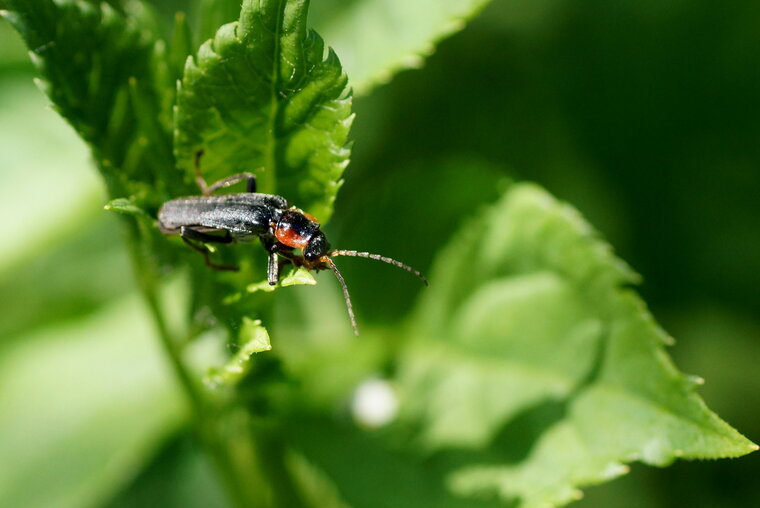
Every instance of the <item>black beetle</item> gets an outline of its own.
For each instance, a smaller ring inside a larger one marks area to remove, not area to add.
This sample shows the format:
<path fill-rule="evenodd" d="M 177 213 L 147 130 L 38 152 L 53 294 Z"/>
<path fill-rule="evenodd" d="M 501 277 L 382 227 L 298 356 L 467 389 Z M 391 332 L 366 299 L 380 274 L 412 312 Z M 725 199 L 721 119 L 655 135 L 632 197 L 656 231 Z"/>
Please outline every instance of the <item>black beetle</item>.
<path fill-rule="evenodd" d="M 346 250 L 330 250 L 331 246 L 321 229 L 317 219 L 304 211 L 290 205 L 285 198 L 276 195 L 257 193 L 255 176 L 251 173 L 242 173 L 228 177 L 208 186 L 200 173 L 201 150 L 196 155 L 196 180 L 203 195 L 177 198 L 164 203 L 158 213 L 159 228 L 165 234 L 179 234 L 188 245 L 202 254 L 208 267 L 222 270 L 237 270 L 234 266 L 214 264 L 210 258 L 207 243 L 227 243 L 251 241 L 258 237 L 269 254 L 267 277 L 269 284 L 275 285 L 279 278 L 279 256 L 294 264 L 312 270 L 332 269 L 341 286 L 354 333 L 359 335 L 348 290 L 343 277 L 331 258 L 338 256 L 364 257 L 385 262 L 413 273 L 427 285 L 427 280 L 416 270 L 394 259 L 370 253 Z M 216 190 L 230 186 L 243 180 L 247 180 L 247 193 L 211 195 Z M 295 255 L 295 249 L 301 249 L 303 256 Z"/>

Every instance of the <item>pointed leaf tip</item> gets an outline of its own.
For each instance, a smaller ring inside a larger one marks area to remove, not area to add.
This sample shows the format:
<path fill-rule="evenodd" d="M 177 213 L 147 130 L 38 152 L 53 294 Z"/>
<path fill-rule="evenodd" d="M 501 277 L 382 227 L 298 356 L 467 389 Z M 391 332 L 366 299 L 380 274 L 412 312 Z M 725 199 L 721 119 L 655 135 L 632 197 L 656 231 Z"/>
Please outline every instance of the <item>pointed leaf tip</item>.
<path fill-rule="evenodd" d="M 630 286 L 633 273 L 577 212 L 534 185 L 514 185 L 495 206 L 465 226 L 435 261 L 430 289 L 425 292 L 415 315 L 414 340 L 399 362 L 399 382 L 406 396 L 402 417 L 420 431 L 420 438 L 431 451 L 465 447 L 473 453 L 470 461 L 451 473 L 449 486 L 454 494 L 470 498 L 496 491 L 503 500 L 519 499 L 518 506 L 562 505 L 578 498 L 578 487 L 604 482 L 627 471 L 626 462 L 639 461 L 662 467 L 679 458 L 733 458 L 756 450 L 756 446 L 710 411 L 695 391 L 702 378 L 680 374 L 665 352 L 664 333 Z M 487 448 L 490 454 L 479 459 L 479 450 Z M 524 435 L 526 425 L 537 435 Z M 493 459 L 503 455 L 502 465 Z"/>

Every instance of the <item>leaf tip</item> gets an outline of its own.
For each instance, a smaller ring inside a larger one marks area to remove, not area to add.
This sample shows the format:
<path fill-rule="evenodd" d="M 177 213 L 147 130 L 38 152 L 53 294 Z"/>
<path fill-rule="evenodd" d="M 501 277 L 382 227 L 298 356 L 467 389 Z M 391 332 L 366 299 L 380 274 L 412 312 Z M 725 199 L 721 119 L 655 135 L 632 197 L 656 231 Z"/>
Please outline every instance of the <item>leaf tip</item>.
<path fill-rule="evenodd" d="M 127 215 L 146 218 L 150 216 L 141 208 L 135 204 L 132 198 L 116 198 L 105 204 L 103 208 L 106 211 L 111 211 Z"/>
<path fill-rule="evenodd" d="M 304 267 L 300 267 L 297 269 L 292 271 L 279 283 L 283 287 L 298 285 L 316 285 L 317 282 L 313 275 Z"/>
<path fill-rule="evenodd" d="M 583 491 L 575 489 L 571 492 L 569 498 L 573 501 L 579 501 L 583 499 L 584 495 Z"/>
<path fill-rule="evenodd" d="M 41 56 L 33 50 L 26 51 L 28 56 L 33 65 L 39 69 L 43 66 L 43 60 Z M 39 78 L 34 78 L 37 79 Z"/>
<path fill-rule="evenodd" d="M 260 282 L 254 283 L 247 285 L 245 291 L 248 293 L 254 293 L 258 291 L 271 292 L 275 290 L 276 286 L 270 284 L 265 280 Z"/>
<path fill-rule="evenodd" d="M 33 82 L 38 89 L 44 93 L 44 94 L 49 95 L 50 87 L 48 82 L 40 78 L 35 77 L 34 79 L 33 77 Z"/>
<path fill-rule="evenodd" d="M 611 480 L 630 473 L 631 468 L 626 464 L 619 462 L 611 462 L 604 467 L 599 476 L 605 480 Z"/>
<path fill-rule="evenodd" d="M 699 376 L 693 375 L 689 375 L 685 376 L 687 383 L 693 387 L 697 387 L 702 386 L 705 384 L 705 379 Z"/>

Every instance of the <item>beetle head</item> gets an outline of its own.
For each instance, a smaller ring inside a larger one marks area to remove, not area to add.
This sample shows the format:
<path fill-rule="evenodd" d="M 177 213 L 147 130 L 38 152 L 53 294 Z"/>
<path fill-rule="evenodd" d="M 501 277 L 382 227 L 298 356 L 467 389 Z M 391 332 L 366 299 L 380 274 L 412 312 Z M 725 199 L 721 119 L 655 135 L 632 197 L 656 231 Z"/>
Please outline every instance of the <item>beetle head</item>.
<path fill-rule="evenodd" d="M 320 231 L 318 231 L 312 235 L 307 245 L 303 250 L 303 254 L 307 261 L 314 262 L 318 260 L 327 254 L 331 247 L 325 235 Z"/>

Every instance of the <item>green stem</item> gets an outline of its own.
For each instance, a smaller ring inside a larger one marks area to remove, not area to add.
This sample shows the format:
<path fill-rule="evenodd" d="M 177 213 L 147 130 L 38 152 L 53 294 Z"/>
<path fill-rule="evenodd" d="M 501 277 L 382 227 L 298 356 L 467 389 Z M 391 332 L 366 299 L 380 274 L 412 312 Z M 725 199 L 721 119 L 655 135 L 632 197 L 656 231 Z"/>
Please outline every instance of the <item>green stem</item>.
<path fill-rule="evenodd" d="M 266 468 L 267 478 L 272 485 L 273 499 L 274 506 L 285 506 L 295 508 L 299 508 L 307 506 L 299 491 L 290 472 L 287 467 L 285 458 L 286 454 L 286 448 L 281 438 L 276 435 L 269 435 L 264 439 L 260 439 L 259 448 L 259 454 L 262 462 L 266 464 Z"/>
<path fill-rule="evenodd" d="M 151 277 L 146 277 L 142 274 L 137 278 L 141 279 L 141 288 L 156 325 L 161 344 L 169 360 L 171 366 L 187 398 L 194 416 L 196 420 L 203 420 L 206 404 L 202 394 L 182 361 L 179 343 L 170 333 L 159 304 L 156 290 L 152 282 L 145 282 Z"/>
<path fill-rule="evenodd" d="M 194 427 L 201 443 L 213 460 L 231 499 L 236 506 L 248 508 L 261 505 L 263 499 L 267 498 L 265 485 L 261 484 L 258 465 L 249 458 L 255 456 L 255 450 L 240 450 L 241 440 L 225 439 L 222 429 L 225 425 L 221 412 L 211 404 L 183 362 L 180 341 L 175 338 L 170 331 L 160 304 L 155 280 L 161 280 L 157 275 L 157 270 L 149 256 L 144 256 L 140 249 L 140 226 L 132 223 L 129 233 L 129 248 L 141 292 L 145 298 L 156 325 L 160 341 L 175 375 L 178 380 L 191 408 Z"/>

